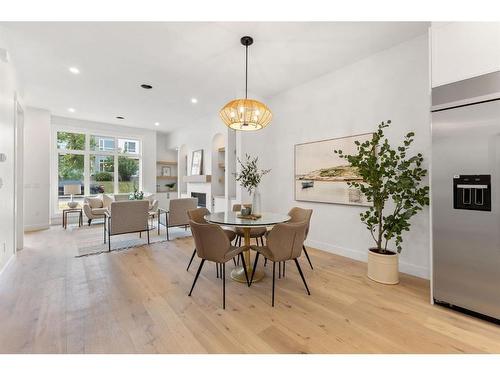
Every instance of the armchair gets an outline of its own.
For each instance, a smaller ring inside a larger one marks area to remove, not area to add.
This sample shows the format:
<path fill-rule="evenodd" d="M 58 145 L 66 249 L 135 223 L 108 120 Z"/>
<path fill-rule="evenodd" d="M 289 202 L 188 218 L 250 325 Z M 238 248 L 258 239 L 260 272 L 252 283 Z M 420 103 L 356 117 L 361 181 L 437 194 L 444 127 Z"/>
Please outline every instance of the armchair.
<path fill-rule="evenodd" d="M 106 236 L 108 241 L 108 250 L 111 251 L 111 236 L 123 234 L 147 232 L 148 245 L 150 243 L 148 219 L 149 217 L 149 202 L 146 200 L 137 200 L 135 201 L 126 201 L 112 202 L 110 210 L 105 212 L 106 218 L 104 228 L 104 243 L 106 243 Z"/>

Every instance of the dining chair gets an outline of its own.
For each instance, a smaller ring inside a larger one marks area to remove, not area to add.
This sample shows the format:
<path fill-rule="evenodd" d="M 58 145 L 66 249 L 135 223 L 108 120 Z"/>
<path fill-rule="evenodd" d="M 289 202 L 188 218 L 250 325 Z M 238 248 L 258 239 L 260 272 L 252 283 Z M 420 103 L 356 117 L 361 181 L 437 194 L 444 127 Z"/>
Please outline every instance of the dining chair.
<path fill-rule="evenodd" d="M 244 249 L 233 246 L 222 228 L 216 224 L 204 223 L 200 223 L 190 220 L 190 224 L 196 247 L 196 252 L 201 261 L 195 277 L 190 291 L 188 295 L 191 296 L 196 283 L 205 261 L 211 261 L 222 265 L 222 273 L 221 277 L 222 281 L 223 309 L 225 309 L 225 269 L 226 262 L 237 256 L 241 258 L 248 287 L 250 284 L 248 278 L 247 270 L 244 258 L 242 255 Z"/>
<path fill-rule="evenodd" d="M 267 227 L 254 227 L 256 228 L 251 228 L 250 233 L 250 238 L 256 240 L 257 245 L 259 245 L 259 238 L 263 247 L 264 245 L 264 237 L 267 231 Z M 244 229 L 240 227 L 235 227 L 236 237 L 236 244 L 241 247 L 241 241 L 244 236 Z M 232 212 L 237 212 L 241 211 L 242 204 L 234 204 L 232 208 Z M 243 204 L 243 207 L 252 207 L 252 204 Z"/>
<path fill-rule="evenodd" d="M 313 211 L 312 209 L 305 209 L 297 207 L 293 207 L 288 213 L 291 219 L 287 222 L 290 223 L 303 222 L 307 222 L 307 225 L 305 235 L 306 240 L 308 235 L 310 224 L 311 218 Z M 311 269 L 313 269 L 313 266 L 309 256 L 306 248 L 303 243 L 302 247 L 307 259 Z M 284 264 L 283 269 L 284 271 Z"/>
<path fill-rule="evenodd" d="M 187 212 L 189 219 L 197 223 L 204 224 L 208 224 L 204 217 L 210 213 L 209 209 L 202 207 L 186 211 Z M 234 231 L 227 229 L 222 229 L 228 238 L 231 243 L 236 237 L 236 233 Z M 186 271 L 188 271 L 193 260 L 196 254 L 196 247 L 193 252 L 188 265 Z M 217 266 L 217 277 L 219 277 L 219 266 Z M 236 266 L 236 261 L 235 264 Z"/>
<path fill-rule="evenodd" d="M 252 284 L 255 272 L 258 262 L 259 255 L 261 254 L 270 261 L 273 262 L 272 300 L 272 305 L 274 308 L 275 282 L 275 275 L 276 263 L 284 262 L 290 260 L 294 260 L 305 287 L 308 295 L 311 295 L 298 260 L 301 254 L 307 226 L 307 221 L 303 222 L 289 223 L 283 223 L 275 225 L 268 235 L 266 243 L 266 246 L 256 246 L 252 245 L 251 248 L 257 252 L 255 259 L 252 273 L 249 284 Z"/>

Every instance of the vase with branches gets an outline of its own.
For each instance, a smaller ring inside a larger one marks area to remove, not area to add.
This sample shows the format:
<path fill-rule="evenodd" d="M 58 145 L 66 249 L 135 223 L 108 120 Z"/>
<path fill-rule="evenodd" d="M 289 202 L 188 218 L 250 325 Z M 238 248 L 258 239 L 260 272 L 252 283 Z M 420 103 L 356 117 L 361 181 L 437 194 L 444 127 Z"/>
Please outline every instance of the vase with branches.
<path fill-rule="evenodd" d="M 349 186 L 357 189 L 373 204 L 369 209 L 360 214 L 361 221 L 365 224 L 377 246 L 369 251 L 384 255 L 392 255 L 396 253 L 388 249 L 389 241 L 394 240 L 395 249 L 398 254 L 402 251 L 403 232 L 410 230 L 410 219 L 429 204 L 429 187 L 423 184 L 423 179 L 427 174 L 427 170 L 421 166 L 424 159 L 421 153 L 410 155 L 409 150 L 414 140 L 415 132 L 410 132 L 405 135 L 403 141 L 397 148 L 392 148 L 383 131 L 391 124 L 391 120 L 380 123 L 371 140 L 363 142 L 356 141 L 357 154 L 351 155 L 344 154 L 341 150 L 333 150 L 339 157 L 347 160 L 357 171 L 364 181 L 348 182 Z"/>
<path fill-rule="evenodd" d="M 246 153 L 243 162 L 239 157 L 237 160 L 240 166 L 240 172 L 234 173 L 235 179 L 243 188 L 245 188 L 252 197 L 252 213 L 260 213 L 261 208 L 260 199 L 260 195 L 258 188 L 263 176 L 267 174 L 272 170 L 268 169 L 258 169 L 258 157 L 252 157 Z"/>

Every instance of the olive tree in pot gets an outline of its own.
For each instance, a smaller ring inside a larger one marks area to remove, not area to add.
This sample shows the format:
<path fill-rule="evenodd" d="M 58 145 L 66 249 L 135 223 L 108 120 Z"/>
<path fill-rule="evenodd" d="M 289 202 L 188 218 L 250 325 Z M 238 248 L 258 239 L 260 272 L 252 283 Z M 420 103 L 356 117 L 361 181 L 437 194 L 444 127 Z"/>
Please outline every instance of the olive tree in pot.
<path fill-rule="evenodd" d="M 421 184 L 428 171 L 422 167 L 423 159 L 423 154 L 409 155 L 409 149 L 414 140 L 414 133 L 410 132 L 405 136 L 401 145 L 396 148 L 392 148 L 384 134 L 384 129 L 391 124 L 391 120 L 380 123 L 371 141 L 360 142 L 356 141 L 357 155 L 346 155 L 340 150 L 334 150 L 340 157 L 345 159 L 355 168 L 363 179 L 363 182 L 348 182 L 349 186 L 359 189 L 373 205 L 366 211 L 360 214 L 361 220 L 369 231 L 376 245 L 368 250 L 368 277 L 375 281 L 386 284 L 395 284 L 399 283 L 398 256 L 402 249 L 403 237 L 403 232 L 410 230 L 410 219 L 429 204 L 429 187 Z M 389 250 L 388 245 L 390 240 L 394 240 L 395 250 Z"/>

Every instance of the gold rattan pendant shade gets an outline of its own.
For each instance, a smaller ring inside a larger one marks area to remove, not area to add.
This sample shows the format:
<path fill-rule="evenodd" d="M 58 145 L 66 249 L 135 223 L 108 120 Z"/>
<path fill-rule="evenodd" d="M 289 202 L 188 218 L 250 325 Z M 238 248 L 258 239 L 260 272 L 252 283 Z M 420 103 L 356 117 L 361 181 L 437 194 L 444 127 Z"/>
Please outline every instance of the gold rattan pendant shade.
<path fill-rule="evenodd" d="M 265 128 L 272 121 L 272 113 L 266 105 L 256 100 L 250 99 L 235 99 L 226 104 L 220 111 L 220 115 L 225 124 L 231 129 L 243 131 L 253 131 Z"/>

